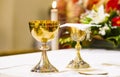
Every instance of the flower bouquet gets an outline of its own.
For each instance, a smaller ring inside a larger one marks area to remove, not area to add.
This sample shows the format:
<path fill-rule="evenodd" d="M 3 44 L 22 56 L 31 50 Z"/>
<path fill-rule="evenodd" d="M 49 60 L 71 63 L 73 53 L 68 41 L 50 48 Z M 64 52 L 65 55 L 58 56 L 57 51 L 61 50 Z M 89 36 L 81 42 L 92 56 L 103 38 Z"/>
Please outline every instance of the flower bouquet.
<path fill-rule="evenodd" d="M 105 9 L 103 5 L 102 5 L 98 8 L 93 7 L 93 9 L 92 10 L 87 12 L 81 16 L 80 22 L 84 24 L 90 24 L 101 25 L 99 26 L 92 26 L 90 29 L 91 33 L 90 38 L 91 36 L 90 40 L 91 38 L 91 45 L 89 46 L 93 47 L 97 47 L 102 48 L 102 47 L 111 48 L 118 48 L 120 45 L 120 3 L 119 5 L 118 0 L 109 0 L 106 4 Z"/>

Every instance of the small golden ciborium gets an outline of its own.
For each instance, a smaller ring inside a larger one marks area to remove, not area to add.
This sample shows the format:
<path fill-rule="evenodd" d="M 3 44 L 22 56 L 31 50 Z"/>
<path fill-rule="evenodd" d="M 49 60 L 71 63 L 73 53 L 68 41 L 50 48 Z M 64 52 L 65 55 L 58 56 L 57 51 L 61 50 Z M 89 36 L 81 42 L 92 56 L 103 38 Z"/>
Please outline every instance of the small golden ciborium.
<path fill-rule="evenodd" d="M 29 24 L 30 31 L 33 37 L 38 41 L 42 43 L 42 46 L 40 48 L 41 52 L 42 50 L 41 59 L 38 63 L 32 70 L 32 72 L 45 72 L 43 73 L 50 72 L 58 72 L 58 70 L 52 65 L 48 59 L 47 54 L 47 52 L 45 51 L 49 50 L 49 45 L 48 47 L 47 42 L 52 40 L 55 36 L 55 35 L 58 31 L 59 27 L 59 22 L 58 21 L 44 20 L 33 20 L 35 21 L 30 21 Z"/>
<path fill-rule="evenodd" d="M 86 68 L 90 67 L 88 63 L 83 60 L 80 54 L 81 47 L 80 42 L 81 41 L 85 39 L 86 33 L 86 32 L 75 27 L 71 27 L 71 36 L 72 40 L 76 41 L 75 50 L 76 48 L 77 52 L 75 59 L 71 61 L 70 62 L 67 66 L 68 68 L 77 69 L 82 68 Z"/>

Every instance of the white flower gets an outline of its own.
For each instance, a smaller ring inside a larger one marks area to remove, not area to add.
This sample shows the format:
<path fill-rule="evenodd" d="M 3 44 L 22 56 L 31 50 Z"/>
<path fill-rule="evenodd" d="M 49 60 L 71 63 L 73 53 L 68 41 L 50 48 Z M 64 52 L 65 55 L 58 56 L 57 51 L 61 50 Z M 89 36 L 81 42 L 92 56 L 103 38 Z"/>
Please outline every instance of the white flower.
<path fill-rule="evenodd" d="M 106 34 L 106 30 L 109 30 L 109 26 L 108 28 L 107 24 L 104 24 L 106 25 L 100 28 L 99 29 L 99 34 L 104 35 Z"/>
<path fill-rule="evenodd" d="M 93 19 L 97 16 L 97 12 L 94 11 L 96 10 L 91 10 L 93 11 L 88 12 L 88 16 L 86 17 Z"/>
<path fill-rule="evenodd" d="M 97 24 L 104 21 L 105 17 L 108 17 L 110 15 L 104 12 L 104 6 L 102 4 L 98 9 L 98 11 L 92 10 L 87 17 L 91 18 L 93 20 L 89 23 L 96 23 Z"/>

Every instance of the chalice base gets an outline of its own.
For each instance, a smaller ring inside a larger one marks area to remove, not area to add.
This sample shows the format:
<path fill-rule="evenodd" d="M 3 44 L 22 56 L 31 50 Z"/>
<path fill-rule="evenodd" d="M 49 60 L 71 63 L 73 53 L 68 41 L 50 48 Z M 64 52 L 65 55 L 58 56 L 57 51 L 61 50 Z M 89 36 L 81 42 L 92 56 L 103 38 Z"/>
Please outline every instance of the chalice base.
<path fill-rule="evenodd" d="M 49 63 L 50 64 L 45 64 L 41 65 L 41 63 L 39 63 L 30 71 L 34 72 L 43 73 L 55 72 L 59 72 L 58 71 L 53 65 Z"/>
<path fill-rule="evenodd" d="M 67 68 L 77 69 L 84 68 L 89 68 L 91 66 L 86 62 L 81 59 L 80 61 L 78 58 L 73 59 L 75 60 L 70 61 L 70 62 L 67 66 Z"/>

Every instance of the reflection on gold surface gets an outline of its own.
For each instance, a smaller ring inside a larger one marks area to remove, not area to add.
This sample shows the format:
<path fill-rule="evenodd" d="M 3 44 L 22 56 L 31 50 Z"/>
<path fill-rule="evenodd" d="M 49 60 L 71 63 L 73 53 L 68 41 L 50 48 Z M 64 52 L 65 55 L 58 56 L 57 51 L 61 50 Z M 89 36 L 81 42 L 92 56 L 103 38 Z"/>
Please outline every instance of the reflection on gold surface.
<path fill-rule="evenodd" d="M 37 20 L 35 21 L 33 21 L 29 23 L 30 27 L 30 31 L 33 37 L 38 41 L 43 42 L 47 42 L 53 39 L 54 38 L 54 34 L 58 29 L 58 22 L 54 21 L 45 20 L 47 21 L 41 20 L 42 21 Z"/>

